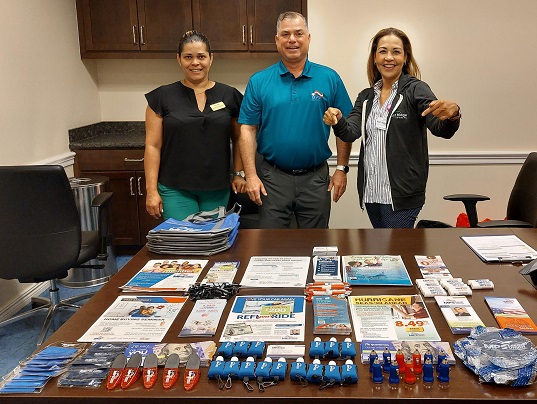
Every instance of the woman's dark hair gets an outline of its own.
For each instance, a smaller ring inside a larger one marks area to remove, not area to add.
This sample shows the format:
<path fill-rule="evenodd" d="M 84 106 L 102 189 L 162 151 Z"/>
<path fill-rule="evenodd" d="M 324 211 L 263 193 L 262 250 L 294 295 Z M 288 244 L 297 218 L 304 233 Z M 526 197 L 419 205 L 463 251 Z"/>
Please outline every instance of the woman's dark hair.
<path fill-rule="evenodd" d="M 212 53 L 209 39 L 202 33 L 194 30 L 186 32 L 181 38 L 178 45 L 178 49 L 177 53 L 180 55 L 184 48 L 185 44 L 197 42 L 201 42 L 205 44 L 208 53 L 211 55 Z"/>
<path fill-rule="evenodd" d="M 412 47 L 408 36 L 401 30 L 394 28 L 386 28 L 379 31 L 371 40 L 371 47 L 367 65 L 367 73 L 369 82 L 371 86 L 378 81 L 381 77 L 380 73 L 375 65 L 374 60 L 378 45 L 380 39 L 386 36 L 393 35 L 401 39 L 406 60 L 402 70 L 402 72 L 410 75 L 419 79 L 421 78 L 421 73 L 418 65 L 413 55 Z"/>

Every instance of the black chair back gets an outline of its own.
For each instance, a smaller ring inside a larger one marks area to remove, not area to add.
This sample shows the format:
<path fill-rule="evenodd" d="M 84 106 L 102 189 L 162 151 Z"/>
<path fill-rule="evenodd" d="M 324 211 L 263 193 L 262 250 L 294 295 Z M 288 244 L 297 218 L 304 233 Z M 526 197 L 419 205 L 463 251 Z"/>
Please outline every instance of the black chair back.
<path fill-rule="evenodd" d="M 531 224 L 533 228 L 537 227 L 537 152 L 531 152 L 528 156 L 522 166 L 516 180 L 508 202 L 507 211 L 507 218 L 511 220 L 520 220 Z"/>
<path fill-rule="evenodd" d="M 21 282 L 38 282 L 66 276 L 69 268 L 76 262 L 81 246 L 81 228 L 79 216 L 68 179 L 63 167 L 58 165 L 36 165 L 32 166 L 4 166 L 0 168 L 0 279 L 17 279 Z"/>

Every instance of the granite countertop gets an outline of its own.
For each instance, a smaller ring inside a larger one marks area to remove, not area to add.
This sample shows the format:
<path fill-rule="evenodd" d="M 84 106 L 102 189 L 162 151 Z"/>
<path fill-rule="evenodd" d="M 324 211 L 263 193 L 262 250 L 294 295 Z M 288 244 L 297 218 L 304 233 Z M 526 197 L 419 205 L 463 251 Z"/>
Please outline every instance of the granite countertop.
<path fill-rule="evenodd" d="M 145 148 L 145 123 L 142 121 L 130 121 L 128 122 L 102 122 L 68 130 L 69 136 L 69 146 L 71 150 L 86 149 L 114 149 Z"/>

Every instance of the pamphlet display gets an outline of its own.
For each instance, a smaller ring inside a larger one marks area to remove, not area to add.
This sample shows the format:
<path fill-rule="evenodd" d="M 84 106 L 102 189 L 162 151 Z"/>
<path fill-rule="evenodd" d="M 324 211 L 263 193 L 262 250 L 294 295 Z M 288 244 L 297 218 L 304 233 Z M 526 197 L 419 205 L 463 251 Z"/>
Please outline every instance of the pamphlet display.
<path fill-rule="evenodd" d="M 412 286 L 412 283 L 402 259 L 400 255 L 350 255 L 342 257 L 343 261 L 343 267 L 344 281 L 352 285 L 383 285 Z"/>
<path fill-rule="evenodd" d="M 305 296 L 284 296 L 237 296 L 221 335 L 220 342 L 253 341 L 304 341 L 305 307 Z"/>
<path fill-rule="evenodd" d="M 445 278 L 451 278 L 452 276 L 449 270 L 444 263 L 441 256 L 430 256 L 416 255 L 415 258 L 423 278 L 426 279 L 434 278 L 432 279 Z"/>
<path fill-rule="evenodd" d="M 472 329 L 478 326 L 485 326 L 465 296 L 435 296 L 436 301 L 453 334 L 470 334 Z"/>
<path fill-rule="evenodd" d="M 498 297 L 486 296 L 485 300 L 492 312 L 498 324 L 502 328 L 509 328 L 522 333 L 534 334 L 537 333 L 537 326 L 521 305 L 516 298 L 504 297 Z"/>
<path fill-rule="evenodd" d="M 196 301 L 194 306 L 179 334 L 180 337 L 203 336 L 211 337 L 215 335 L 223 311 L 227 303 L 227 299 L 201 299 Z"/>
<path fill-rule="evenodd" d="M 371 295 L 367 296 L 349 296 L 349 304 L 355 333 L 357 341 L 369 340 L 404 341 L 441 341 L 440 337 L 420 295 Z"/>
<path fill-rule="evenodd" d="M 214 263 L 212 267 L 208 271 L 201 284 L 214 283 L 233 283 L 236 274 L 240 263 L 239 261 L 219 261 Z"/>
<path fill-rule="evenodd" d="M 186 261 L 180 260 L 151 260 L 146 263 L 142 269 L 121 288 L 126 292 L 170 292 L 187 290 L 189 286 L 195 283 L 200 275 L 208 260 L 190 260 Z"/>
<path fill-rule="evenodd" d="M 137 341 L 154 342 L 160 342 L 173 322 L 186 301 L 187 297 L 159 296 L 143 296 L 121 295 L 112 304 L 99 318 L 78 341 L 83 342 L 133 342 Z"/>
<path fill-rule="evenodd" d="M 347 305 L 347 300 L 343 299 L 335 298 L 331 296 L 313 296 L 312 301 L 314 320 L 314 325 L 313 334 L 323 334 L 346 335 L 350 335 L 352 330 Z"/>

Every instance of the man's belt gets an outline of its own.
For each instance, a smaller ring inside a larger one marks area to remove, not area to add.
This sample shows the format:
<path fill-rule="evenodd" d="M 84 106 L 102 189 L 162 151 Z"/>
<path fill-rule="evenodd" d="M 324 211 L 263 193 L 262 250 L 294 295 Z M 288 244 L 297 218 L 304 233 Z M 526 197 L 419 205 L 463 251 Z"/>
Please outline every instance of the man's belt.
<path fill-rule="evenodd" d="M 293 169 L 291 170 L 280 167 L 265 159 L 266 163 L 278 170 L 289 175 L 298 176 L 299 176 L 314 172 L 318 170 L 323 167 L 326 163 L 327 162 L 324 162 L 318 165 L 302 169 Z"/>

